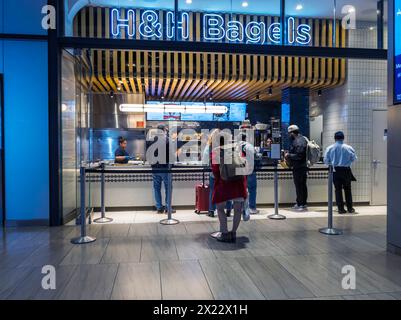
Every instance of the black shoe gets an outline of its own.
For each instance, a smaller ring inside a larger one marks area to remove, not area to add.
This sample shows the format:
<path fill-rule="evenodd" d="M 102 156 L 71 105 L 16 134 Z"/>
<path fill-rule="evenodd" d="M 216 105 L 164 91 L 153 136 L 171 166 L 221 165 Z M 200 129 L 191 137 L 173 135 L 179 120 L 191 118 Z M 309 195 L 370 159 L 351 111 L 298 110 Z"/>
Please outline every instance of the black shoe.
<path fill-rule="evenodd" d="M 347 211 L 351 214 L 354 214 L 356 212 L 354 208 L 350 209 Z"/>
<path fill-rule="evenodd" d="M 338 209 L 338 213 L 341 214 L 345 214 L 348 212 L 344 209 Z"/>
<path fill-rule="evenodd" d="M 213 211 L 209 211 L 208 214 L 209 217 L 214 218 L 215 216 L 215 212 Z"/>
<path fill-rule="evenodd" d="M 228 243 L 232 243 L 232 235 L 229 231 L 228 233 L 221 233 L 221 235 L 217 236 L 216 239 L 217 241 L 222 242 Z"/>
<path fill-rule="evenodd" d="M 226 215 L 227 217 L 231 217 L 231 210 L 226 210 Z"/>
<path fill-rule="evenodd" d="M 230 232 L 231 238 L 231 242 L 234 243 L 236 242 L 237 237 L 236 236 L 236 232 Z"/>
<path fill-rule="evenodd" d="M 163 214 L 165 211 L 163 208 L 161 209 L 157 209 L 157 213 L 159 214 Z"/>

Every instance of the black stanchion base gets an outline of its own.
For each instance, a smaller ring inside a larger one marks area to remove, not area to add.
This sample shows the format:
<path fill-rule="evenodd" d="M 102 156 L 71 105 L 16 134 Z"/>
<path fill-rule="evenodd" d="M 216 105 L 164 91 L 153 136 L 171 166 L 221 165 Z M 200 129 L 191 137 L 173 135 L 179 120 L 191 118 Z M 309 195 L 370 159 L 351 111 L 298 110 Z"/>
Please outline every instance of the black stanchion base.
<path fill-rule="evenodd" d="M 342 235 L 343 233 L 343 231 L 339 229 L 333 228 L 321 228 L 323 229 L 319 229 L 319 232 L 326 235 Z"/>
<path fill-rule="evenodd" d="M 165 220 L 161 220 L 160 223 L 160 224 L 165 225 L 176 225 L 180 223 L 180 221 L 175 219 L 163 219 Z"/>
<path fill-rule="evenodd" d="M 93 220 L 93 222 L 100 224 L 103 224 L 112 222 L 114 220 L 111 218 L 105 217 L 103 218 L 98 218 Z"/>
<path fill-rule="evenodd" d="M 83 237 L 80 237 L 72 239 L 71 242 L 73 244 L 86 244 L 91 243 L 96 241 L 96 238 L 94 237 L 87 236 Z"/>

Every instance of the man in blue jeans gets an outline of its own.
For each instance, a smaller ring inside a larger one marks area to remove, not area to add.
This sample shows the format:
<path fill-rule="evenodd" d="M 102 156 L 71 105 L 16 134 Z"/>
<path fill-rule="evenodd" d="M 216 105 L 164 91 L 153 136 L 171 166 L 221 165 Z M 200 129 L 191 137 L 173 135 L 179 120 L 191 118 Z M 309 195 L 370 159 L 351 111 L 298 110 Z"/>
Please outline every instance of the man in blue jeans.
<path fill-rule="evenodd" d="M 170 199 L 168 191 L 168 178 L 169 174 L 167 173 L 154 173 L 153 176 L 153 190 L 155 201 L 157 212 L 157 213 L 161 214 L 167 212 L 168 209 L 170 204 Z M 165 201 L 166 205 L 164 208 L 163 204 L 162 193 L 161 195 L 162 184 L 164 184 L 165 192 Z M 160 167 L 159 167 L 158 169 L 165 169 Z M 172 210 L 173 214 L 176 211 Z"/>
<path fill-rule="evenodd" d="M 152 174 L 153 178 L 153 190 L 155 202 L 157 213 L 162 214 L 167 213 L 169 208 L 171 204 L 170 202 L 171 198 L 169 192 L 169 173 L 162 173 L 156 172 Z M 169 161 L 169 151 L 170 153 L 169 144 L 169 139 L 168 130 L 165 125 L 160 125 L 156 128 L 164 135 L 162 137 L 158 136 L 156 139 L 165 139 L 166 147 L 166 159 L 163 159 L 162 163 L 157 162 L 152 164 L 152 170 L 167 170 L 170 168 Z M 161 192 L 162 184 L 164 184 L 165 192 L 165 200 L 166 206 L 163 206 L 163 201 Z M 155 157 L 158 157 L 158 151 L 156 151 Z M 176 212 L 175 210 L 172 210 L 172 214 Z M 156 140 L 152 143 L 158 142 Z M 171 190 L 172 192 L 172 185 Z"/>
<path fill-rule="evenodd" d="M 259 210 L 257 210 L 256 197 L 257 199 L 257 177 L 256 172 L 253 172 L 252 174 L 247 177 L 247 182 L 249 197 L 249 202 L 250 214 L 258 214 L 259 212 Z"/>

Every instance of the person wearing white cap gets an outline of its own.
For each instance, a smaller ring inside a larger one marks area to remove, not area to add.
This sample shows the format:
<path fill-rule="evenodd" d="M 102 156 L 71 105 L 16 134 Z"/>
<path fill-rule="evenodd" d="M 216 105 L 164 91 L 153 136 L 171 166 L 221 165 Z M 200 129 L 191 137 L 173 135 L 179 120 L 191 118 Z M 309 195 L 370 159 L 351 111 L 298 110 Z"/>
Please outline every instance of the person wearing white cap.
<path fill-rule="evenodd" d="M 300 128 L 296 125 L 292 125 L 288 127 L 288 132 L 290 136 L 291 143 L 289 151 L 285 155 L 286 160 L 289 162 L 293 170 L 293 177 L 296 190 L 296 197 L 297 195 L 296 203 L 293 209 L 301 211 L 307 210 L 307 200 L 308 196 L 307 181 L 307 173 L 308 169 L 307 164 L 307 142 L 305 138 L 300 133 Z"/>

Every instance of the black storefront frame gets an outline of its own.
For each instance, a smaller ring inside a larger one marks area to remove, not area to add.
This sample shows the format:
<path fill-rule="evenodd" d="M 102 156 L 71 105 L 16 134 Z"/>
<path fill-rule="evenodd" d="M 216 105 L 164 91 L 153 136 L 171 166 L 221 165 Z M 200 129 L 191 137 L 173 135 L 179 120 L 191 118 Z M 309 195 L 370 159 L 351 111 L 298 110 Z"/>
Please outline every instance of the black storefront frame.
<path fill-rule="evenodd" d="M 0 196 L 0 216 L 2 227 L 5 227 L 6 216 L 5 211 L 5 154 L 4 121 L 4 81 L 3 74 L 0 74 L 0 121 L 1 133 L 0 164 L 0 173 L 1 177 L 0 181 L 1 185 Z"/>
<path fill-rule="evenodd" d="M 132 40 L 110 39 L 84 38 L 64 37 L 64 0 L 48 0 L 48 4 L 56 7 L 57 17 L 57 29 L 48 31 L 48 58 L 49 66 L 48 70 L 49 90 L 49 206 L 49 222 L 51 226 L 58 226 L 63 224 L 62 203 L 62 171 L 61 154 L 62 150 L 61 137 L 61 50 L 70 48 L 93 49 L 134 50 L 196 52 L 210 52 L 244 54 L 260 55 L 314 57 L 329 58 L 364 59 L 387 60 L 387 50 L 378 49 L 339 48 L 317 47 L 306 47 L 279 45 L 264 46 L 256 45 L 233 44 L 198 42 L 169 41 L 167 47 L 165 41 L 149 40 Z M 285 0 L 281 0 L 281 17 L 285 16 Z M 178 8 L 178 1 L 175 0 L 175 13 Z"/>

